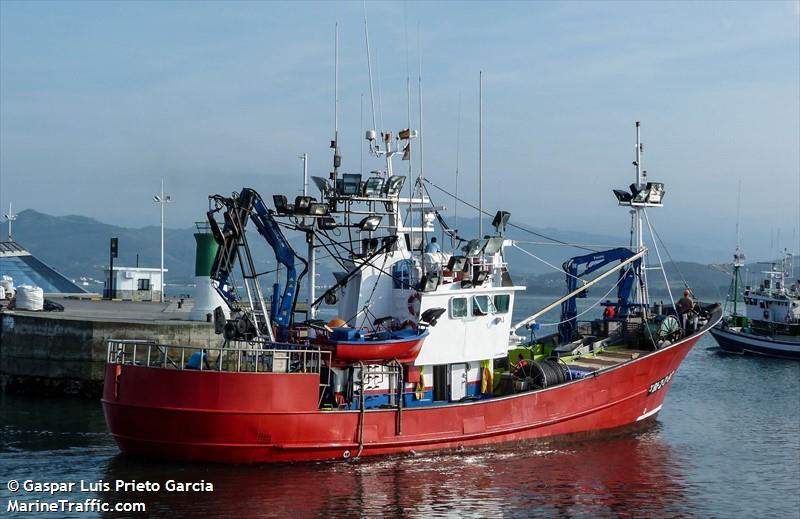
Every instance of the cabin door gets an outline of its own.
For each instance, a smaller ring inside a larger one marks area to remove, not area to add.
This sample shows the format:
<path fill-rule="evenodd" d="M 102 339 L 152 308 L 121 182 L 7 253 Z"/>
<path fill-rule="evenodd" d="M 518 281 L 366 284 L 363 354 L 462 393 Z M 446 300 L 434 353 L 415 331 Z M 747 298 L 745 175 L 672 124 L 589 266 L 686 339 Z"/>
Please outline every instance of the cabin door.
<path fill-rule="evenodd" d="M 450 374 L 451 393 L 450 397 L 451 401 L 458 401 L 466 397 L 467 383 L 467 373 L 466 364 L 457 364 L 451 365 Z"/>
<path fill-rule="evenodd" d="M 433 401 L 447 401 L 447 388 L 448 378 L 447 365 L 435 365 L 433 368 Z"/>

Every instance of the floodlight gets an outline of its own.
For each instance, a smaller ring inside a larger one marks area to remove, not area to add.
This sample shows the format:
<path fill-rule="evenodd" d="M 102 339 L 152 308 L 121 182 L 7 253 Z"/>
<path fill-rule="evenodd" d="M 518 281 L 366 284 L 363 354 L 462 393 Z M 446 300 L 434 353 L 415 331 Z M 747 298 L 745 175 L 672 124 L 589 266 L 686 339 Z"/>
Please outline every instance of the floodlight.
<path fill-rule="evenodd" d="M 286 195 L 273 195 L 273 200 L 276 211 L 279 214 L 287 214 L 291 212 L 291 208 L 288 203 Z"/>
<path fill-rule="evenodd" d="M 207 218 L 212 235 L 216 243 L 221 246 L 224 244 L 225 240 L 224 235 L 219 225 L 214 216 L 214 211 L 207 211 Z"/>
<path fill-rule="evenodd" d="M 489 272 L 484 270 L 479 270 L 481 271 L 476 272 L 472 280 L 472 284 L 475 286 L 481 286 L 486 280 L 488 276 Z"/>
<path fill-rule="evenodd" d="M 648 204 L 658 205 L 662 204 L 663 197 L 665 192 L 663 183 L 652 182 L 648 182 L 643 189 L 634 191 L 634 185 L 631 186 L 634 195 L 631 201 L 632 205 L 650 205 Z"/>
<path fill-rule="evenodd" d="M 311 203 L 316 201 L 316 199 L 312 197 L 308 196 L 297 196 L 295 200 L 294 209 L 295 214 L 304 215 L 309 214 L 309 210 Z"/>
<path fill-rule="evenodd" d="M 317 219 L 319 230 L 332 230 L 337 229 L 338 225 L 336 221 L 332 216 L 327 215 Z"/>
<path fill-rule="evenodd" d="M 665 193 L 664 184 L 657 182 L 648 182 L 646 189 L 649 192 L 647 202 L 654 204 L 661 204 Z"/>
<path fill-rule="evenodd" d="M 324 216 L 329 214 L 329 209 L 327 203 L 319 203 L 315 202 L 310 204 L 308 215 L 313 216 Z"/>
<path fill-rule="evenodd" d="M 622 190 L 614 189 L 613 193 L 617 199 L 620 204 L 629 205 L 632 199 L 632 194 L 628 192 Z"/>
<path fill-rule="evenodd" d="M 369 141 L 373 141 L 377 139 L 377 134 L 375 130 L 366 130 L 365 135 L 365 139 Z"/>
<path fill-rule="evenodd" d="M 505 211 L 497 211 L 497 212 L 492 222 L 492 226 L 495 227 L 497 233 L 502 235 L 505 231 L 510 217 L 510 213 Z"/>
<path fill-rule="evenodd" d="M 447 268 L 451 273 L 460 272 L 464 271 L 468 259 L 464 256 L 452 256 L 448 262 Z"/>
<path fill-rule="evenodd" d="M 377 215 L 369 215 L 362 219 L 357 225 L 360 231 L 364 231 L 371 232 L 376 230 L 380 224 L 383 216 Z"/>
<path fill-rule="evenodd" d="M 473 239 L 468 243 L 467 248 L 467 256 L 476 256 L 482 253 L 488 242 L 488 239 Z"/>
<path fill-rule="evenodd" d="M 331 187 L 327 179 L 317 176 L 310 177 L 317 187 L 323 194 L 330 190 Z"/>
<path fill-rule="evenodd" d="M 374 252 L 378 250 L 379 241 L 378 239 L 373 237 L 374 238 L 363 238 L 361 241 L 361 251 L 363 255 L 367 255 Z"/>
<path fill-rule="evenodd" d="M 348 174 L 346 173 L 342 175 L 342 185 L 341 194 L 348 196 L 355 196 L 359 194 L 359 189 L 361 184 L 361 180 L 362 176 L 359 174 Z"/>
<path fill-rule="evenodd" d="M 421 233 L 417 234 L 413 234 L 413 236 L 409 233 L 404 233 L 406 244 L 408 250 L 417 250 L 422 251 L 424 243 L 423 237 Z"/>
<path fill-rule="evenodd" d="M 446 308 L 431 308 L 424 311 L 420 318 L 420 324 L 427 324 L 431 326 L 435 326 L 439 318 L 446 312 Z"/>
<path fill-rule="evenodd" d="M 440 275 L 435 272 L 428 272 L 423 278 L 421 283 L 422 291 L 427 292 L 431 292 L 435 291 L 438 287 L 440 283 Z"/>
<path fill-rule="evenodd" d="M 368 197 L 376 197 L 381 195 L 384 183 L 384 179 L 380 177 L 370 177 L 366 182 L 364 190 L 364 195 Z"/>
<path fill-rule="evenodd" d="M 483 251 L 486 254 L 494 254 L 501 250 L 503 244 L 504 238 L 501 236 L 496 236 L 488 239 L 484 248 Z"/>
<path fill-rule="evenodd" d="M 388 197 L 397 197 L 400 193 L 406 178 L 406 176 L 394 175 L 389 178 L 384 187 L 383 190 L 384 195 Z"/>

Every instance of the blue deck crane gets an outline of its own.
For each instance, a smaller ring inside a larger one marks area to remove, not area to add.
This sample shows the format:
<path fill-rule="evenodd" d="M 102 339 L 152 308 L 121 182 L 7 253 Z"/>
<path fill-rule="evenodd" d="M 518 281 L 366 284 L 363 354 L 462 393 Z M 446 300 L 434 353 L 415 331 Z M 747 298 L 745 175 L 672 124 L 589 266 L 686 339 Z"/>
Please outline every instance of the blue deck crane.
<path fill-rule="evenodd" d="M 616 261 L 623 262 L 636 254 L 629 249 L 620 247 L 585 255 L 574 257 L 565 262 L 562 267 L 566 274 L 567 292 L 571 293 L 577 289 L 579 278 L 591 273 L 608 264 Z M 616 306 L 620 317 L 628 316 L 631 306 L 630 299 L 634 284 L 641 267 L 641 257 L 621 270 L 618 278 L 617 301 Z M 577 323 L 577 297 L 586 297 L 585 291 L 562 302 L 562 309 L 559 327 L 559 336 L 561 343 L 569 342 L 573 337 Z M 580 266 L 585 266 L 582 270 L 578 270 Z"/>
<path fill-rule="evenodd" d="M 264 328 L 268 323 L 264 320 L 259 321 L 259 306 L 264 315 L 263 297 L 258 280 L 260 274 L 256 272 L 245 233 L 248 220 L 252 221 L 259 233 L 275 252 L 276 260 L 286 268 L 286 280 L 282 295 L 277 282 L 273 288 L 270 318 L 277 326 L 276 341 L 287 342 L 293 317 L 300 280 L 307 270 L 307 262 L 295 253 L 261 196 L 252 188 L 244 188 L 232 197 L 216 195 L 209 197 L 218 207 L 207 213 L 212 232 L 219 246 L 212 268 L 211 278 L 216 282 L 217 290 L 232 310 L 241 310 L 237 304 L 238 299 L 234 287 L 230 282 L 231 274 L 238 258 L 241 267 L 245 289 L 250 299 L 250 307 L 238 321 L 233 328 L 241 333 L 233 335 L 263 334 L 270 335 Z M 224 226 L 221 230 L 214 214 L 223 209 Z M 303 271 L 298 275 L 295 260 L 300 260 L 304 266 Z M 257 305 L 253 303 L 252 298 L 257 298 Z"/>

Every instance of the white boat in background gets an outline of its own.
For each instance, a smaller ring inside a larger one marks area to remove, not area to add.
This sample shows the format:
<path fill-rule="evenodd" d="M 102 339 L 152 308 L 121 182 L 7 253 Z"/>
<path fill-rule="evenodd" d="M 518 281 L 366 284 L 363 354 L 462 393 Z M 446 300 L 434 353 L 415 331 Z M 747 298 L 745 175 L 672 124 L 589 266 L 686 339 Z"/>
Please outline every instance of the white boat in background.
<path fill-rule="evenodd" d="M 743 291 L 740 272 L 744 262 L 744 257 L 738 246 L 734 258 L 734 271 L 728 301 L 731 311 L 711 333 L 725 352 L 744 354 L 744 353 L 792 359 L 800 359 L 800 279 L 791 279 L 787 266 L 790 256 L 787 252 L 781 261 L 771 264 L 771 269 L 763 272 L 765 277 L 757 287 L 744 286 Z M 740 303 L 745 307 L 745 314 L 739 313 Z"/>

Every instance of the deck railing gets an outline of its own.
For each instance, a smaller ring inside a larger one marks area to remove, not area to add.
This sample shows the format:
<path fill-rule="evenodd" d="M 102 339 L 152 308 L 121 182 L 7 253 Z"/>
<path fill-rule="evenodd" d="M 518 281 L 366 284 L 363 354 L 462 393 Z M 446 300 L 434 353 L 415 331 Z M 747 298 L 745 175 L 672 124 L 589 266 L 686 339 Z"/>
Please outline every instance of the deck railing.
<path fill-rule="evenodd" d="M 167 369 L 244 373 L 320 373 L 320 369 L 323 364 L 323 356 L 330 356 L 330 352 L 313 349 L 304 349 L 287 344 L 256 343 L 230 341 L 225 347 L 213 347 L 203 348 L 162 344 L 155 341 L 135 340 L 108 340 L 107 363 Z"/>

